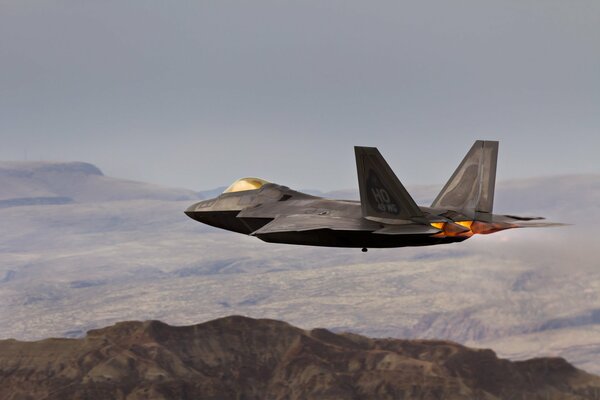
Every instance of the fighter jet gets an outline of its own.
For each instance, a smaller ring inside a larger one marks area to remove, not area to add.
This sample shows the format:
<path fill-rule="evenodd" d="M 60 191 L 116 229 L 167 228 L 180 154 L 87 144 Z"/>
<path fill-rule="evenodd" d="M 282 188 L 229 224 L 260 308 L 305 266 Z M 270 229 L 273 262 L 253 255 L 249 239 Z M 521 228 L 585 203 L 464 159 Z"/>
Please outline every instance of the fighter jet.
<path fill-rule="evenodd" d="M 363 252 L 370 248 L 383 248 L 434 245 L 461 242 L 477 234 L 488 234 L 512 228 L 561 225 L 548 222 L 539 222 L 543 217 L 526 217 L 492 214 L 493 206 L 498 146 L 498 142 L 477 140 L 430 206 L 418 206 L 377 149 L 372 147 L 354 147 L 355 152 L 360 194 L 360 201 L 328 199 L 304 193 L 258 178 L 243 178 L 234 182 L 218 197 L 193 204 L 184 212 L 192 219 L 216 227 L 256 237 L 266 242 L 319 246 L 361 248 Z"/>

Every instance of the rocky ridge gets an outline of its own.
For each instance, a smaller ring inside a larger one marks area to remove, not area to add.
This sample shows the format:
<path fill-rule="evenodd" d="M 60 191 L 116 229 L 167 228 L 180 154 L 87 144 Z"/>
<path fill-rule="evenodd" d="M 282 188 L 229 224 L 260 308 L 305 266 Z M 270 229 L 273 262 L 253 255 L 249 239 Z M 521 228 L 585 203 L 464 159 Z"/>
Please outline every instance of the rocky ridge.
<path fill-rule="evenodd" d="M 600 378 L 577 369 L 561 358 L 540 358 L 517 362 L 499 359 L 492 350 L 468 348 L 448 341 L 422 340 L 372 339 L 354 334 L 336 334 L 323 329 L 303 330 L 280 321 L 231 316 L 196 325 L 176 327 L 158 321 L 126 322 L 91 331 L 83 339 L 48 339 L 35 342 L 0 340 L 0 398 L 9 400 L 26 399 L 85 399 L 89 398 L 138 399 L 495 399 L 600 399 Z"/>

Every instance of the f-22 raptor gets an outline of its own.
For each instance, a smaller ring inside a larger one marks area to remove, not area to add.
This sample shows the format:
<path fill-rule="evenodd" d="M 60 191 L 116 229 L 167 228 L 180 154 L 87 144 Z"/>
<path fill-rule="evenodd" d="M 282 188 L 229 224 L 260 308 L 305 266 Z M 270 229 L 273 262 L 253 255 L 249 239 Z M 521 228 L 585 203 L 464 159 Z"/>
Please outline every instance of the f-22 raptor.
<path fill-rule="evenodd" d="M 429 207 L 418 206 L 377 149 L 372 147 L 355 147 L 355 152 L 360 194 L 360 201 L 327 199 L 296 191 L 287 187 L 256 178 L 243 178 L 236 181 L 216 198 L 195 203 L 184 212 L 197 221 L 220 228 L 257 237 L 265 242 L 320 246 L 359 248 L 366 252 L 368 248 L 383 248 L 434 245 L 461 242 L 477 234 L 488 234 L 511 228 L 560 225 L 554 223 L 537 221 L 545 218 L 492 214 L 493 206 L 498 147 L 498 142 L 477 140 L 473 145 L 449 180 Z"/>

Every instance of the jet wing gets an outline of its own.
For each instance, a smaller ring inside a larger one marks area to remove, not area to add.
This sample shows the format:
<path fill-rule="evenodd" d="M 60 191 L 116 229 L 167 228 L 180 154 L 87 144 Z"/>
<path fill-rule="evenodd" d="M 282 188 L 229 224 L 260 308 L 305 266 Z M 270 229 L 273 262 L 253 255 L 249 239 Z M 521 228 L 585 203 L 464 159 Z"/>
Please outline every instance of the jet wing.
<path fill-rule="evenodd" d="M 522 228 L 533 227 L 533 228 L 538 227 L 550 227 L 567 226 L 571 224 L 554 222 L 550 222 L 526 221 L 522 221 L 524 222 L 519 222 L 513 223 L 514 227 Z"/>
<path fill-rule="evenodd" d="M 542 221 L 546 219 L 543 217 L 520 216 L 512 215 L 502 215 L 495 218 L 494 217 L 494 221 L 497 221 L 510 224 L 514 227 L 547 227 L 566 226 L 570 224 L 547 221 Z"/>
<path fill-rule="evenodd" d="M 506 217 L 514 220 L 525 221 L 539 220 L 543 220 L 546 218 L 542 217 L 530 216 L 526 216 L 506 215 L 502 215 L 502 217 Z"/>
<path fill-rule="evenodd" d="M 275 219 L 252 233 L 250 234 L 254 236 L 271 233 L 288 232 L 297 232 L 326 229 L 345 231 L 374 231 L 379 229 L 380 225 L 366 220 L 339 217 L 297 214 L 276 217 Z"/>
<path fill-rule="evenodd" d="M 280 216 L 251 234 L 253 236 L 271 233 L 290 232 L 298 232 L 325 229 L 344 231 L 361 231 L 372 232 L 376 234 L 393 235 L 432 235 L 441 232 L 441 230 L 428 225 L 416 224 L 409 224 L 381 227 L 381 225 L 367 220 L 362 220 L 350 218 L 300 214 L 296 215 Z"/>

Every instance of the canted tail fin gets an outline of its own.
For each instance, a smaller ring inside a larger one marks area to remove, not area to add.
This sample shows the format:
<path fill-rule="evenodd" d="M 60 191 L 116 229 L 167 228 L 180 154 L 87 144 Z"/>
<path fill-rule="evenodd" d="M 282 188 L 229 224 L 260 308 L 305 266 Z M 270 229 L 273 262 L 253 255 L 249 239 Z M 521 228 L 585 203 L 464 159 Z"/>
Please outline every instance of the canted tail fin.
<path fill-rule="evenodd" d="M 493 206 L 498 148 L 498 141 L 486 141 L 478 140 L 473 145 L 451 177 L 431 205 L 434 208 L 443 208 L 458 211 L 462 211 L 467 214 L 472 214 L 474 218 L 484 220 L 491 218 Z"/>
<path fill-rule="evenodd" d="M 355 152 L 363 217 L 373 220 L 390 223 L 399 220 L 412 220 L 422 218 L 423 214 L 377 149 L 370 147 L 355 147 Z"/>

